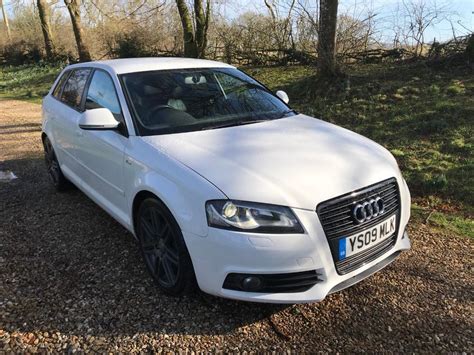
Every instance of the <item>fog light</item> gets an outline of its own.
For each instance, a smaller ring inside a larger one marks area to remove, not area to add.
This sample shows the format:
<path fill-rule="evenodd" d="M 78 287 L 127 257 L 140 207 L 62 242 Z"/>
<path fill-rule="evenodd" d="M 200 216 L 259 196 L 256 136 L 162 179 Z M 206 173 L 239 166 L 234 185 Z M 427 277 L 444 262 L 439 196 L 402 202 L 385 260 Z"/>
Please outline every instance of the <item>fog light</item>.
<path fill-rule="evenodd" d="M 242 289 L 246 291 L 256 291 L 260 289 L 262 285 L 260 278 L 254 276 L 250 276 L 243 279 L 241 285 L 242 285 Z"/>

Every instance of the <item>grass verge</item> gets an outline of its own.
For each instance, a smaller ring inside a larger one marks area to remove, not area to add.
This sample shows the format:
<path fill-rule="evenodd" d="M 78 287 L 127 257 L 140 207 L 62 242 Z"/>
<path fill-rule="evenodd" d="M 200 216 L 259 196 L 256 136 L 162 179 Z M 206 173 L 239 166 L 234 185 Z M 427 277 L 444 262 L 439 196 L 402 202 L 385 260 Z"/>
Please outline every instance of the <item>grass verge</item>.
<path fill-rule="evenodd" d="M 311 95 L 315 80 L 313 68 L 304 66 L 249 68 L 244 70 L 274 90 L 283 89 L 289 94 L 292 107 L 301 112 L 342 126 L 373 139 L 388 148 L 397 159 L 414 198 L 414 219 L 421 214 L 423 222 L 428 216 L 427 223 L 440 228 L 445 228 L 457 234 L 473 236 L 474 196 L 474 76 L 471 68 L 455 67 L 447 69 L 434 69 L 424 65 L 372 64 L 347 67 L 348 78 L 329 88 L 317 88 L 318 95 Z M 0 68 L 0 97 L 19 99 L 39 103 L 50 87 L 63 66 L 45 64 Z"/>
<path fill-rule="evenodd" d="M 445 227 L 458 234 L 473 236 L 474 196 L 474 76 L 471 68 L 457 67 L 446 69 L 436 69 L 423 65 L 372 64 L 347 67 L 348 78 L 335 84 L 333 88 L 313 88 L 316 81 L 312 67 L 252 68 L 245 70 L 267 85 L 273 90 L 282 89 L 289 93 L 291 105 L 300 112 L 340 125 L 375 140 L 390 150 L 396 158 L 411 190 L 415 203 L 431 214 L 429 221 L 430 225 Z M 318 95 L 310 94 L 316 91 Z"/>
<path fill-rule="evenodd" d="M 64 66 L 61 64 L 53 64 L 43 63 L 45 64 L 14 66 L 0 67 L 0 97 L 23 100 L 36 103 L 41 103 L 42 98 L 47 94 L 57 76 Z"/>

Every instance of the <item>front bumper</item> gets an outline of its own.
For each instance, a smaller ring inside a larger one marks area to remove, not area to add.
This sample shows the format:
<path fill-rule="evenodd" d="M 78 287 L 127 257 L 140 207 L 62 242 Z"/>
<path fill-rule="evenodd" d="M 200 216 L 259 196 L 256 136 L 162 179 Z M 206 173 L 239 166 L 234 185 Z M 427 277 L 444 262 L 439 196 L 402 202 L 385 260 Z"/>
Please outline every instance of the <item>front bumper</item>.
<path fill-rule="evenodd" d="M 301 303 L 319 301 L 323 300 L 328 294 L 341 290 L 358 282 L 384 267 L 396 258 L 402 251 L 410 248 L 410 241 L 405 231 L 409 218 L 409 208 L 402 208 L 396 243 L 391 249 L 374 260 L 347 274 L 339 275 L 336 269 L 326 236 L 315 211 L 293 209 L 306 230 L 307 234 L 270 234 L 244 233 L 213 228 L 209 228 L 209 234 L 205 237 L 198 236 L 191 233 L 184 233 L 185 240 L 192 259 L 198 284 L 202 291 L 217 296 L 246 301 L 276 303 Z M 314 286 L 303 292 L 281 293 L 269 293 L 236 291 L 223 288 L 224 281 L 229 273 L 266 274 L 276 274 L 301 272 L 315 269 L 321 280 Z M 409 206 L 409 197 L 404 198 L 402 193 L 402 207 Z"/>

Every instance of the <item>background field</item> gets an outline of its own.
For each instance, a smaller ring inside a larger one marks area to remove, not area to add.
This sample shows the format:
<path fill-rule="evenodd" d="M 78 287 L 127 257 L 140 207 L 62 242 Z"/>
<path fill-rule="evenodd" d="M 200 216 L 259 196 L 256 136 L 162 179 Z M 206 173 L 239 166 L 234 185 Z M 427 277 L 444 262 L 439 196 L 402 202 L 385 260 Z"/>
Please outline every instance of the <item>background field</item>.
<path fill-rule="evenodd" d="M 7 182 L 0 180 L 0 353 L 48 352 L 71 353 L 187 352 L 300 353 L 474 353 L 474 247 L 474 63 L 473 2 L 462 0 L 396 0 L 390 1 L 218 0 L 0 0 L 0 171 L 13 171 L 18 178 Z M 396 158 L 412 194 L 412 217 L 407 229 L 413 246 L 385 269 L 350 288 L 328 296 L 320 303 L 282 306 L 246 303 L 214 298 L 199 292 L 189 297 L 175 298 L 162 294 L 149 278 L 133 236 L 77 189 L 57 194 L 45 170 L 41 139 L 41 100 L 65 64 L 92 60 L 159 56 L 206 58 L 231 63 L 251 74 L 274 91 L 281 89 L 287 91 L 293 109 L 363 134 L 388 148 Z"/>
<path fill-rule="evenodd" d="M 330 92 L 323 86 L 318 90 L 311 89 L 312 69 L 308 67 L 243 68 L 274 90 L 283 88 L 289 93 L 292 106 L 299 111 L 339 124 L 368 136 L 387 146 L 396 156 L 413 194 L 413 217 L 408 229 L 413 248 L 384 270 L 351 288 L 329 296 L 321 303 L 287 306 L 252 304 L 213 298 L 200 293 L 184 298 L 172 298 L 160 293 L 148 276 L 132 236 L 77 189 L 61 195 L 56 193 L 49 182 L 44 167 L 40 137 L 40 101 L 59 71 L 61 66 L 38 65 L 34 66 L 4 67 L 0 71 L 0 170 L 13 170 L 19 179 L 0 185 L 0 351 L 96 351 L 147 352 L 191 349 L 195 351 L 259 351 L 416 352 L 472 352 L 472 300 L 474 279 L 472 271 L 473 201 L 473 77 L 468 69 L 435 69 L 424 66 L 361 65 L 348 68 L 349 80 L 342 81 L 343 89 Z"/>
<path fill-rule="evenodd" d="M 241 68 L 274 90 L 282 89 L 288 92 L 291 106 L 298 111 L 342 126 L 369 137 L 388 148 L 395 156 L 414 196 L 413 217 L 428 222 L 433 227 L 447 229 L 459 235 L 474 236 L 474 78 L 471 68 L 466 66 L 434 67 L 421 63 L 409 65 L 393 63 L 373 65 L 354 65 L 347 68 L 348 78 L 340 82 L 341 88 L 322 85 L 314 89 L 314 71 L 312 67 L 298 66 L 281 67 Z M 0 70 L 0 97 L 20 99 L 36 103 L 47 93 L 62 66 L 45 64 L 4 67 Z"/>

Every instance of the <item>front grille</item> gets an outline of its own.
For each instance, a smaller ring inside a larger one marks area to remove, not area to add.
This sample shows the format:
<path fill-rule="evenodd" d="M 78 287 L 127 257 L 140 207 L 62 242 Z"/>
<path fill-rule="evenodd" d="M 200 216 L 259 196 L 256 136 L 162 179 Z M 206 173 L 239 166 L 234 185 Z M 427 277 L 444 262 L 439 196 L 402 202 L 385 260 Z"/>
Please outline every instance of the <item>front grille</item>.
<path fill-rule="evenodd" d="M 346 274 L 354 270 L 375 259 L 393 247 L 396 241 L 400 216 L 400 196 L 397 181 L 392 178 L 356 191 L 348 193 L 339 197 L 320 203 L 316 210 L 329 243 L 332 255 L 335 263 L 336 269 L 339 274 Z M 339 239 L 352 235 L 369 228 L 381 222 L 385 219 L 396 213 L 396 229 L 394 234 L 387 239 L 364 251 L 339 261 L 338 249 Z M 352 214 L 352 208 L 357 204 L 377 196 L 382 198 L 384 202 L 385 210 L 383 214 L 362 223 L 357 223 Z"/>
<path fill-rule="evenodd" d="M 225 289 L 244 291 L 266 293 L 284 293 L 303 292 L 308 290 L 317 283 L 322 281 L 316 270 L 314 270 L 301 272 L 276 274 L 248 274 L 232 273 L 228 274 L 224 282 L 223 287 Z M 261 286 L 256 289 L 249 290 L 244 288 L 243 281 L 247 277 L 259 278 Z"/>

